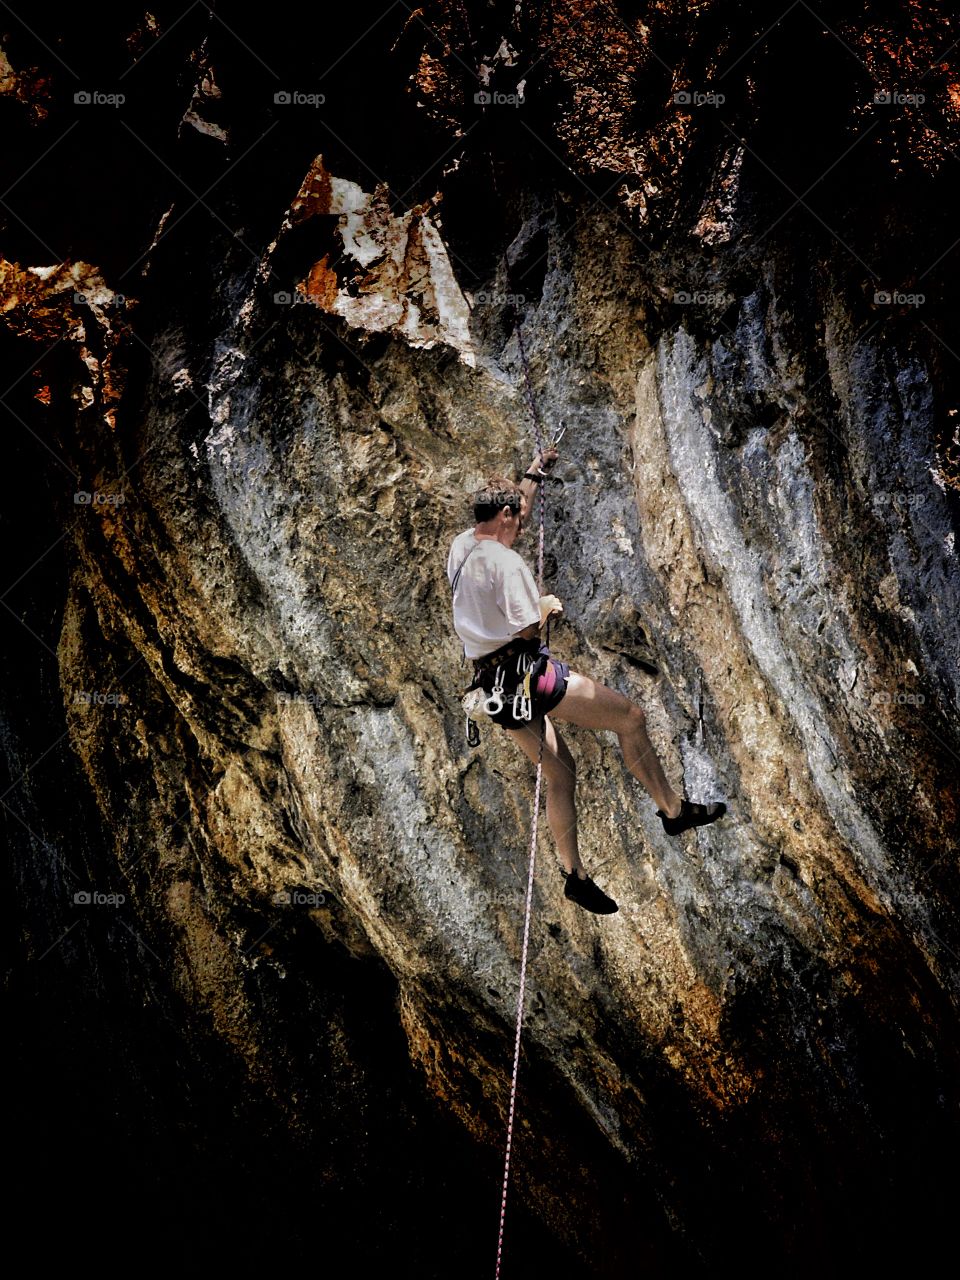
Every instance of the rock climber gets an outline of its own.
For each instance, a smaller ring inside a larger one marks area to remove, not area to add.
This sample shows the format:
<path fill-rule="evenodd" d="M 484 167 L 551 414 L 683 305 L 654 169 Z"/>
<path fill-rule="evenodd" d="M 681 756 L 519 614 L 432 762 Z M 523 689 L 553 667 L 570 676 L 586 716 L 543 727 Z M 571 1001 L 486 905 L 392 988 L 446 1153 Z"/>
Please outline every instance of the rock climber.
<path fill-rule="evenodd" d="M 540 636 L 549 618 L 561 616 L 564 607 L 555 595 L 540 596 L 533 574 L 513 546 L 523 533 L 537 490 L 559 455 L 552 445 L 535 458 L 519 484 L 501 476 L 491 476 L 473 496 L 474 525 L 457 536 L 450 549 L 446 570 L 453 589 L 453 622 L 467 658 L 473 660 L 474 676 L 470 689 L 482 689 L 487 696 L 486 713 L 510 735 L 534 765 L 538 761 L 541 725 L 544 720 L 543 768 L 547 783 L 547 818 L 564 867 L 565 897 L 592 913 L 611 914 L 619 908 L 589 877 L 578 852 L 575 759 L 551 721 L 567 721 L 587 728 L 616 732 L 627 770 L 641 782 L 656 804 L 665 831 L 671 836 L 716 821 L 726 810 L 725 803 L 693 803 L 670 787 L 648 735 L 643 710 L 623 694 L 569 668 L 568 664 L 553 658 Z"/>

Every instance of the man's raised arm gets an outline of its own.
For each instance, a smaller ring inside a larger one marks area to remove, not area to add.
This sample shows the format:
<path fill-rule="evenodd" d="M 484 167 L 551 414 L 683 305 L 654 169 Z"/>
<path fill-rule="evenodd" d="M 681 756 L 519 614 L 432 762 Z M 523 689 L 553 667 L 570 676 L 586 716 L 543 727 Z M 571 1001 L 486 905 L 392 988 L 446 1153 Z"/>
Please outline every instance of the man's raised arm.
<path fill-rule="evenodd" d="M 529 523 L 528 518 L 533 508 L 536 491 L 539 481 L 527 477 L 547 471 L 553 466 L 558 456 L 557 448 L 549 447 L 540 455 L 535 456 L 525 476 L 519 483 L 519 487 L 522 497 L 521 517 L 525 525 Z"/>

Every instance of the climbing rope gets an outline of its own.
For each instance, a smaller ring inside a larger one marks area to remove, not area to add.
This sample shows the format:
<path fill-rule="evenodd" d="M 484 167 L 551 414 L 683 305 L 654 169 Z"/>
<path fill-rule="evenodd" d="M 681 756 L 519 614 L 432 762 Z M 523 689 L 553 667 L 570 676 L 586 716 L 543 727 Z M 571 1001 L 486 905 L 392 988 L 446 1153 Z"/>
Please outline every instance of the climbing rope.
<path fill-rule="evenodd" d="M 509 1183 L 524 1006 L 539 815 L 542 789 L 543 755 L 546 719 L 541 717 L 537 766 L 528 865 L 513 1062 L 509 1103 L 496 1261 L 496 1280 L 500 1280 L 506 1208 Z M 538 459 L 542 459 L 544 452 L 542 424 L 522 334 L 522 321 L 518 315 L 517 329 L 518 351 L 523 372 L 524 386 L 535 435 Z M 537 564 L 538 590 L 543 596 L 544 582 L 543 576 L 545 531 L 545 483 L 538 484 L 538 541 Z M 504 264 L 510 292 L 516 296 L 512 286 L 509 262 L 504 252 Z M 545 643 L 549 644 L 550 622 L 547 618 Z"/>
<path fill-rule="evenodd" d="M 542 716 L 540 730 L 527 877 L 513 1061 L 509 1102 L 496 1260 L 496 1280 L 500 1280 L 503 1249 L 505 1217 L 509 1183 L 524 1007 L 538 829 L 543 773 L 543 753 L 546 720 Z M 516 331 L 525 392 L 535 435 L 538 459 L 543 457 L 544 451 L 542 423 L 522 334 L 522 320 L 518 314 Z M 542 596 L 544 584 L 545 504 L 545 484 L 539 484 L 537 570 L 538 590 Z M 466 8 L 460 3 L 471 48 L 474 44 Z M 504 251 L 503 260 L 507 281 L 513 294 L 509 259 Z M 496 176 L 491 155 L 491 174 L 493 187 L 496 192 Z M 546 624 L 545 641 L 549 645 L 550 623 L 549 617 Z"/>
<path fill-rule="evenodd" d="M 514 1052 L 509 1105 L 496 1263 L 496 1280 L 500 1278 L 507 1196 L 508 1192 L 515 1111 L 525 993 L 529 937 L 534 880 L 535 860 L 542 779 L 542 761 L 545 720 L 541 726 L 530 842 L 519 987 L 516 1020 Z"/>

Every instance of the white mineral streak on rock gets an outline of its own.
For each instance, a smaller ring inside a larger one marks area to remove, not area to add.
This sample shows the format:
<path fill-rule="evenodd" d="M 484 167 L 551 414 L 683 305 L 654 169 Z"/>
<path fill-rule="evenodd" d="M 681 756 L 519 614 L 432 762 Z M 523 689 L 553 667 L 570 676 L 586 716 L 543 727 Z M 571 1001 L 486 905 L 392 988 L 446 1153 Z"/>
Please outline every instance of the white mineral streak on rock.
<path fill-rule="evenodd" d="M 350 875 L 351 901 L 362 910 L 371 930 L 381 934 L 379 951 L 392 954 L 407 974 L 415 974 L 432 949 L 422 944 L 429 938 L 446 952 L 452 965 L 461 968 L 461 978 L 471 979 L 481 959 L 492 969 L 492 986 L 511 991 L 516 980 L 514 959 L 493 927 L 495 918 L 481 884 L 466 872 L 463 854 L 426 806 L 420 784 L 421 763 L 417 759 L 408 726 L 393 710 L 359 706 L 346 715 L 354 731 L 360 755 L 355 762 L 359 773 L 366 767 L 371 782 L 379 789 L 383 803 L 377 817 L 385 824 L 382 832 L 378 826 L 377 849 L 359 850 Z M 400 892 L 415 899 L 420 947 L 416 956 L 407 950 L 402 958 L 396 954 L 396 920 L 379 923 L 385 876 L 394 882 Z"/>
<path fill-rule="evenodd" d="M 791 431 L 773 456 L 778 475 L 778 485 L 770 494 L 771 503 L 778 511 L 782 523 L 791 533 L 791 549 L 798 558 L 804 583 L 818 592 L 825 602 L 831 589 L 830 578 L 823 554 L 823 549 L 830 546 L 826 531 L 819 528 L 816 518 L 813 500 L 813 479 L 808 470 L 802 446 L 795 432 Z"/>
<path fill-rule="evenodd" d="M 837 829 L 858 855 L 873 888 L 889 903 L 898 886 L 886 853 L 869 818 L 852 798 L 852 782 L 841 762 L 843 755 L 820 712 L 817 695 L 808 685 L 784 643 L 768 598 L 769 588 L 760 554 L 746 545 L 731 499 L 720 483 L 716 440 L 705 424 L 693 389 L 704 381 L 706 371 L 691 337 L 683 329 L 661 341 L 658 351 L 658 384 L 672 467 L 700 540 L 716 570 L 722 574 L 728 596 L 739 618 L 742 633 L 766 679 L 790 713 L 801 736 L 812 779 L 823 796 Z M 801 523 L 816 523 L 812 508 L 804 510 L 803 495 L 809 503 L 813 483 L 808 476 L 792 490 L 789 528 L 793 534 Z M 798 449 L 793 452 L 791 464 L 801 470 L 803 464 Z M 811 566 L 817 570 L 817 556 L 811 551 Z M 925 915 L 918 906 L 914 916 Z M 828 541 L 820 530 L 819 541 Z"/>
<path fill-rule="evenodd" d="M 243 383 L 246 356 L 231 345 L 220 352 L 208 390 L 209 414 L 214 425 L 204 441 L 211 481 L 221 513 L 268 604 L 263 617 L 271 619 L 269 645 L 277 653 L 289 647 L 290 667 L 300 673 L 311 689 L 323 689 L 325 697 L 347 699 L 361 695 L 361 685 L 337 658 L 329 619 L 317 594 L 309 564 L 289 552 L 289 540 L 296 540 L 298 504 L 282 486 L 268 483 L 266 478 L 280 471 L 282 464 L 259 429 L 259 386 Z"/>
<path fill-rule="evenodd" d="M 233 434 L 229 425 L 231 410 L 231 400 L 230 389 L 242 369 L 245 358 L 244 353 L 235 348 L 231 347 L 220 353 L 211 383 L 207 385 L 210 417 L 215 426 L 205 439 L 205 443 L 209 452 L 232 440 Z M 225 465 L 229 465 L 229 453 L 220 459 Z"/>
<path fill-rule="evenodd" d="M 701 744 L 688 737 L 681 737 L 680 749 L 683 766 L 683 785 L 685 793 L 702 801 L 709 801 L 720 798 L 723 794 L 723 786 L 717 774 L 717 770 L 709 753 Z"/>

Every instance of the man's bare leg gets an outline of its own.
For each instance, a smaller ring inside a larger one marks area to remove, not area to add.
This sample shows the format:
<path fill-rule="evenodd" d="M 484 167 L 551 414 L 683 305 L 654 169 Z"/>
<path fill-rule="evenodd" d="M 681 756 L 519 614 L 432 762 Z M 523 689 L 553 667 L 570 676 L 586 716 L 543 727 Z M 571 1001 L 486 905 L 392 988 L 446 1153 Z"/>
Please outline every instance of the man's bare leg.
<path fill-rule="evenodd" d="M 645 714 L 641 708 L 619 692 L 575 672 L 571 671 L 565 696 L 549 714 L 555 719 L 568 721 L 588 728 L 611 730 L 617 734 L 626 767 L 640 781 L 661 810 L 670 817 L 676 817 L 681 812 L 681 797 L 670 787 L 645 727 Z"/>
<path fill-rule="evenodd" d="M 576 768 L 575 761 L 566 744 L 547 717 L 543 753 L 544 773 L 547 781 L 546 796 L 547 819 L 562 862 L 567 872 L 576 870 L 580 879 L 585 879 L 587 874 L 578 852 L 577 817 L 575 800 Z M 541 718 L 537 716 L 522 729 L 507 731 L 534 764 L 538 762 Z"/>

